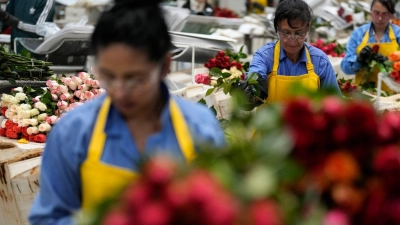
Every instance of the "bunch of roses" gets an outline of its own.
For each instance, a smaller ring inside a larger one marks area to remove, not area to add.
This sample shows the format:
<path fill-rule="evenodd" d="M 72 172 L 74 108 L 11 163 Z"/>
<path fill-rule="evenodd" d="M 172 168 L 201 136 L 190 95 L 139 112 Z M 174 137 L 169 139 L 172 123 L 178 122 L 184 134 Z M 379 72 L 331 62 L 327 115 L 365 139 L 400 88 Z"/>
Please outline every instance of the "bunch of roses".
<path fill-rule="evenodd" d="M 235 80 L 244 80 L 244 75 L 242 71 L 236 68 L 236 66 L 232 66 L 229 70 L 225 69 L 219 70 L 220 69 L 215 69 L 211 70 L 215 73 L 207 73 L 197 74 L 195 77 L 195 81 L 196 83 L 201 84 L 210 85 L 215 87 L 219 85 L 218 80 L 219 77 L 222 77 L 223 79 L 222 81 L 225 83 L 229 83 Z"/>
<path fill-rule="evenodd" d="M 400 83 L 400 51 L 395 51 L 391 53 L 390 53 L 388 57 L 388 58 L 393 64 L 393 69 L 390 73 L 389 76 L 394 79 L 397 83 Z"/>
<path fill-rule="evenodd" d="M 57 108 L 54 113 L 55 115 L 59 116 L 84 103 L 85 101 L 90 100 L 106 91 L 104 89 L 100 88 L 100 84 L 98 80 L 94 79 L 92 75 L 84 72 L 79 72 L 78 76 L 68 77 L 64 77 L 60 79 L 52 80 L 47 80 L 46 84 L 51 94 L 52 101 L 57 102 Z"/>
<path fill-rule="evenodd" d="M 400 196 L 398 192 L 400 185 L 400 180 L 396 178 L 400 173 L 400 114 L 391 111 L 378 116 L 369 102 L 357 101 L 351 101 L 345 102 L 335 97 L 326 97 L 320 104 L 316 104 L 305 98 L 298 98 L 288 103 L 284 109 L 283 118 L 284 123 L 291 131 L 294 141 L 292 156 L 306 168 L 306 174 L 298 184 L 296 190 L 304 188 L 304 184 L 314 184 L 320 193 L 323 201 L 327 207 L 341 217 L 348 224 L 400 224 L 400 217 L 397 216 L 400 205 Z"/>
<path fill-rule="evenodd" d="M 282 224 L 282 218 L 276 203 L 271 200 L 258 201 L 250 204 L 245 209 L 241 210 L 239 201 L 232 196 L 209 171 L 202 169 L 196 169 L 187 174 L 180 174 L 177 169 L 177 164 L 165 157 L 155 157 L 146 163 L 141 177 L 124 191 L 115 205 L 109 207 L 109 211 L 103 216 L 101 224 L 108 225 L 127 225 L 131 224 L 144 225 L 152 224 L 157 225 L 189 224 L 198 225 L 230 225 L 239 224 L 258 225 L 269 224 L 278 225 Z"/>
<path fill-rule="evenodd" d="M 46 135 L 51 129 L 51 124 L 55 123 L 58 117 L 50 116 L 46 113 L 47 106 L 41 102 L 37 102 L 32 105 L 28 96 L 23 92 L 23 88 L 20 87 L 13 89 L 13 95 L 3 94 L 1 98 L 0 104 L 2 108 L 2 115 L 6 118 L 2 120 L 0 131 L 0 135 L 13 139 L 25 138 L 26 140 L 44 143 L 46 139 Z"/>

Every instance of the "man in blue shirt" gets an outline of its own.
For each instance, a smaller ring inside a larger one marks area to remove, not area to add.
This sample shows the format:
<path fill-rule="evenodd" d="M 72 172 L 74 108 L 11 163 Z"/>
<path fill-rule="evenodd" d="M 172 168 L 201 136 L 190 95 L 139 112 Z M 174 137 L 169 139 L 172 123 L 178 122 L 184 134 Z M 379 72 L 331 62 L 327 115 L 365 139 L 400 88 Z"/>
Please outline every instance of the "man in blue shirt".
<path fill-rule="evenodd" d="M 253 57 L 248 74 L 253 73 L 259 74 L 259 87 L 261 91 L 260 98 L 265 100 L 269 103 L 284 101 L 291 97 L 289 91 L 291 87 L 294 83 L 299 83 L 305 88 L 312 90 L 317 90 L 329 88 L 334 90 L 340 95 L 340 91 L 333 68 L 327 56 L 320 50 L 305 43 L 306 38 L 308 37 L 309 29 L 312 19 L 312 10 L 303 0 L 282 0 L 279 4 L 275 12 L 274 25 L 279 41 L 272 43 L 268 43 L 256 52 Z M 254 98 L 253 87 L 245 83 L 240 85 L 249 98 L 250 105 L 257 106 L 263 103 Z"/>
<path fill-rule="evenodd" d="M 191 162 L 200 148 L 200 144 L 215 148 L 225 144 L 224 135 L 214 115 L 205 106 L 170 96 L 163 80 L 169 69 L 171 58 L 169 51 L 171 44 L 169 33 L 159 4 L 162 0 L 142 1 L 131 1 L 119 1 L 109 10 L 105 11 L 99 20 L 92 37 L 92 46 L 97 59 L 96 75 L 103 87 L 107 90 L 107 94 L 99 97 L 90 102 L 71 111 L 56 124 L 48 137 L 42 161 L 39 193 L 35 200 L 30 213 L 29 220 L 32 225 L 45 225 L 74 224 L 72 215 L 81 210 L 90 212 L 101 203 L 134 180 L 139 172 L 141 162 L 146 158 L 155 154 L 165 154 L 184 162 Z"/>
<path fill-rule="evenodd" d="M 364 64 L 369 56 L 372 54 L 372 50 L 371 46 L 375 45 L 379 45 L 379 53 L 384 56 L 388 56 L 392 52 L 398 49 L 400 41 L 400 27 L 389 22 L 395 12 L 393 1 L 379 0 L 374 0 L 371 4 L 371 14 L 372 22 L 361 26 L 353 32 L 346 48 L 346 54 L 341 63 L 341 68 L 343 72 L 350 75 L 356 74 L 355 84 L 362 84 L 363 75 L 362 66 L 368 66 Z M 365 82 L 377 82 L 377 75 L 375 72 L 370 79 L 365 79 Z M 382 88 L 387 91 L 391 90 L 383 83 Z M 384 58 L 376 59 L 381 62 L 385 60 Z"/>

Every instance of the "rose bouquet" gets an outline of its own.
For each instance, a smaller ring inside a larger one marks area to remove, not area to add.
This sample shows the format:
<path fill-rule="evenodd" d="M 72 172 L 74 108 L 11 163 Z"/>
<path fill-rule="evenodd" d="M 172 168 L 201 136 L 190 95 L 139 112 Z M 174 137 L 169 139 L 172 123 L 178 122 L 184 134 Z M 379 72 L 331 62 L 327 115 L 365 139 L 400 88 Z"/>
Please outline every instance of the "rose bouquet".
<path fill-rule="evenodd" d="M 343 57 L 345 56 L 346 48 L 340 44 L 335 40 L 331 41 L 325 41 L 322 39 L 316 39 L 318 40 L 314 43 L 311 43 L 311 45 L 320 49 L 327 55 L 329 55 L 333 57 Z"/>
<path fill-rule="evenodd" d="M 18 139 L 23 138 L 30 141 L 40 142 L 42 143 L 46 141 L 46 135 L 50 132 L 52 127 L 58 120 L 62 116 L 67 112 L 106 91 L 100 88 L 99 83 L 93 76 L 87 73 L 81 72 L 78 76 L 70 77 L 63 77 L 60 79 L 53 79 L 46 81 L 46 88 L 22 87 L 14 88 L 10 94 L 2 94 L 0 105 L 2 108 L 2 114 L 4 118 L 1 124 L 0 132 L 0 136 L 4 136 L 13 139 Z"/>
<path fill-rule="evenodd" d="M 258 225 L 301 224 L 346 225 L 399 224 L 398 210 L 400 201 L 399 189 L 400 159 L 400 115 L 393 112 L 378 114 L 368 101 L 354 99 L 345 101 L 341 98 L 330 96 L 326 97 L 316 94 L 315 101 L 302 95 L 283 104 L 265 105 L 252 114 L 243 114 L 239 109 L 242 103 L 239 98 L 234 97 L 232 119 L 224 122 L 228 144 L 224 148 L 216 150 L 205 146 L 191 165 L 179 167 L 165 159 L 154 158 L 144 164 L 141 176 L 120 195 L 96 212 L 87 217 L 82 224 L 149 224 L 158 225 L 181 224 L 229 224 Z"/>

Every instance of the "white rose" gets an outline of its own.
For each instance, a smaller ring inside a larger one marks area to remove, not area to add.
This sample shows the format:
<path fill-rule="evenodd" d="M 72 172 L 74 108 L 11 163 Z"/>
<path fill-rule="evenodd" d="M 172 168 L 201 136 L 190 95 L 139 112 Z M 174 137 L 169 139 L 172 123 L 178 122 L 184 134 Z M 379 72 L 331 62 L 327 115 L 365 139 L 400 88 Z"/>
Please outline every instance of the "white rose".
<path fill-rule="evenodd" d="M 38 127 L 34 126 L 35 127 L 29 127 L 27 128 L 27 132 L 30 136 L 31 135 L 39 133 L 39 131 Z"/>
<path fill-rule="evenodd" d="M 23 92 L 23 88 L 21 87 L 16 87 L 18 88 L 14 88 L 13 91 L 22 92 Z"/>
<path fill-rule="evenodd" d="M 39 114 L 37 118 L 38 121 L 44 121 L 46 119 L 47 115 L 46 113 L 41 113 L 43 114 Z"/>
<path fill-rule="evenodd" d="M 2 94 L 1 100 L 5 102 L 9 102 L 11 97 L 13 96 L 6 94 Z"/>
<path fill-rule="evenodd" d="M 39 131 L 42 132 L 47 132 L 51 130 L 51 128 L 50 124 L 49 124 L 46 122 L 42 123 L 41 123 L 38 128 L 39 128 Z"/>
<path fill-rule="evenodd" d="M 21 127 L 28 127 L 30 124 L 30 119 L 22 119 L 18 121 L 18 126 Z"/>
<path fill-rule="evenodd" d="M 16 115 L 12 117 L 12 121 L 15 123 L 18 123 L 19 119 L 20 118 Z"/>
<path fill-rule="evenodd" d="M 13 104 L 19 104 L 20 100 L 17 98 L 12 96 L 12 98 L 11 96 L 9 102 Z"/>
<path fill-rule="evenodd" d="M 10 106 L 12 107 L 8 108 L 13 112 L 18 112 L 19 108 L 19 106 L 14 104 Z"/>
<path fill-rule="evenodd" d="M 10 108 L 6 110 L 5 115 L 6 117 L 11 119 L 12 118 L 16 115 L 18 115 L 14 112 L 13 112 Z"/>
<path fill-rule="evenodd" d="M 35 108 L 30 110 L 29 110 L 31 117 L 35 116 L 40 114 L 39 110 Z"/>
<path fill-rule="evenodd" d="M 27 98 L 27 97 L 25 93 L 17 93 L 15 96 L 18 100 L 23 101 Z"/>
<path fill-rule="evenodd" d="M 1 128 L 5 128 L 6 126 L 5 125 L 8 120 L 9 119 L 4 119 L 1 123 Z"/>
<path fill-rule="evenodd" d="M 32 108 L 31 105 L 27 104 L 21 104 L 19 107 L 19 109 L 24 110 L 30 110 Z"/>
<path fill-rule="evenodd" d="M 34 107 L 40 110 L 40 111 L 44 111 L 48 108 L 47 107 L 44 103 L 40 102 L 36 102 L 34 105 Z"/>
<path fill-rule="evenodd" d="M 21 108 L 18 112 L 18 117 L 22 119 L 26 118 L 27 119 L 31 118 L 31 115 L 30 110 L 21 110 Z"/>
<path fill-rule="evenodd" d="M 29 119 L 29 124 L 33 126 L 37 126 L 38 124 L 38 120 L 36 119 Z"/>

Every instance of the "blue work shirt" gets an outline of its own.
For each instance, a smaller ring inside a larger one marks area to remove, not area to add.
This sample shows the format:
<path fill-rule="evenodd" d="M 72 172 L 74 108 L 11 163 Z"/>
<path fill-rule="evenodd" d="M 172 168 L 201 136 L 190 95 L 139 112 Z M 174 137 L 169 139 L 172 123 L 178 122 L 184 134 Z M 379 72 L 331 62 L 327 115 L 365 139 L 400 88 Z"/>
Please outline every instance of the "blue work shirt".
<path fill-rule="evenodd" d="M 319 76 L 321 89 L 330 88 L 334 88 L 339 95 L 341 93 L 338 85 L 334 70 L 327 56 L 321 50 L 306 43 L 305 44 L 308 48 L 315 73 Z M 265 45 L 258 50 L 254 55 L 249 69 L 249 73 L 255 72 L 259 74 L 265 78 L 271 73 L 273 67 L 274 55 L 274 49 L 277 42 L 270 42 Z M 280 54 L 278 70 L 278 75 L 296 76 L 306 74 L 308 73 L 306 66 L 307 60 L 306 52 L 303 47 L 300 53 L 301 55 L 299 60 L 297 63 L 293 64 L 291 60 L 286 56 L 285 52 L 281 46 Z"/>
<path fill-rule="evenodd" d="M 32 225 L 49 225 L 74 224 L 72 214 L 80 209 L 82 200 L 80 168 L 87 155 L 87 151 L 98 112 L 105 98 L 103 95 L 71 111 L 54 126 L 47 140 L 42 161 L 40 179 L 40 189 L 31 209 L 29 220 Z M 110 164 L 136 171 L 138 171 L 138 163 L 142 157 L 137 148 L 126 123 L 116 108 L 111 105 L 107 119 L 105 130 L 107 137 L 101 161 Z M 205 106 L 170 96 L 163 83 L 163 95 L 175 99 L 185 119 L 195 143 L 196 150 L 199 151 L 197 143 L 207 143 L 216 147 L 225 146 L 224 134 L 214 114 Z M 151 135 L 147 140 L 145 154 L 153 154 L 157 151 L 166 152 L 180 159 L 184 160 L 177 141 L 171 119 L 168 101 L 161 114 L 162 127 L 160 131 Z"/>
<path fill-rule="evenodd" d="M 341 68 L 344 73 L 351 75 L 357 73 L 361 68 L 361 64 L 357 60 L 357 54 L 356 52 L 357 48 L 361 43 L 368 29 L 369 35 L 368 43 L 377 43 L 376 38 L 375 40 L 374 32 L 371 26 L 372 22 L 369 23 L 365 24 L 358 28 L 353 32 L 349 41 L 346 48 L 346 54 L 341 63 Z M 389 24 L 392 26 L 394 34 L 398 43 L 400 43 L 400 27 L 393 24 Z M 382 43 L 392 42 L 389 37 L 389 29 L 387 29 L 384 35 L 380 41 Z"/>

